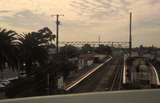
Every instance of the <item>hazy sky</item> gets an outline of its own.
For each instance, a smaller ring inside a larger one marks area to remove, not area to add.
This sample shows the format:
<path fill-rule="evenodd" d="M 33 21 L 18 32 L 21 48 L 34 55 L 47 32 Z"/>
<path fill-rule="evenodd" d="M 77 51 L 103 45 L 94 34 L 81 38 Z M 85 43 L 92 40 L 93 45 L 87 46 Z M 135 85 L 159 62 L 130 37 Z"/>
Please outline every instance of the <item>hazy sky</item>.
<path fill-rule="evenodd" d="M 129 12 L 132 11 L 133 13 L 133 44 L 136 46 L 142 44 L 150 46 L 151 45 L 160 46 L 160 0 L 0 0 L 0 27 L 11 29 L 13 29 L 20 33 L 23 32 L 27 32 L 39 29 L 47 25 L 55 33 L 55 17 L 51 17 L 52 14 L 64 14 L 64 17 L 60 18 L 61 22 L 60 33 L 60 40 L 71 41 L 81 40 L 94 41 L 98 40 L 98 35 L 100 35 L 102 41 L 128 41 Z"/>

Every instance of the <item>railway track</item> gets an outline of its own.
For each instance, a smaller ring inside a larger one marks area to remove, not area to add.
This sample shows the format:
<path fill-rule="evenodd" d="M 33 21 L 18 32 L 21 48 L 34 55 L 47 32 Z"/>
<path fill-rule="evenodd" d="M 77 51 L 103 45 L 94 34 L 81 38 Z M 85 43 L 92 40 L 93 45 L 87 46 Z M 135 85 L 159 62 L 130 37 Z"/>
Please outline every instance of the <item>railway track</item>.
<path fill-rule="evenodd" d="M 84 75 L 78 80 L 69 86 L 64 89 L 67 91 L 71 89 L 75 86 L 77 85 L 85 79 L 91 75 L 95 73 L 93 72 L 95 72 L 100 68 L 102 67 L 113 58 L 111 56 L 110 58 L 106 60 L 106 61 L 95 68 L 91 71 L 90 71 Z"/>
<path fill-rule="evenodd" d="M 111 84 L 114 73 L 115 68 L 119 61 L 117 59 L 113 58 L 112 60 L 105 64 L 102 68 L 97 70 L 96 72 L 89 76 L 84 80 L 80 82 L 80 83 L 69 90 L 68 93 L 75 93 L 90 92 L 105 91 L 109 91 L 110 85 Z"/>
<path fill-rule="evenodd" d="M 121 90 L 122 89 L 122 85 L 123 73 L 123 67 L 122 69 L 123 61 L 121 60 L 118 61 L 120 62 L 116 65 L 115 70 L 115 74 L 113 78 L 112 85 L 111 83 L 110 91 Z"/>

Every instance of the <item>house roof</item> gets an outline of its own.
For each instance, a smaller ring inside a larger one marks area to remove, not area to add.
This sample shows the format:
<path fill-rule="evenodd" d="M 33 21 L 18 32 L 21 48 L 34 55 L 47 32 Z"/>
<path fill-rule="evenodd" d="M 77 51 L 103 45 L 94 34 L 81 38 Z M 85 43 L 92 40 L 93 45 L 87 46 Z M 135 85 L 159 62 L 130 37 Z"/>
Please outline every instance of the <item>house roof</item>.
<path fill-rule="evenodd" d="M 80 59 L 91 60 L 93 60 L 95 58 L 94 55 L 95 54 L 83 54 L 79 56 Z"/>

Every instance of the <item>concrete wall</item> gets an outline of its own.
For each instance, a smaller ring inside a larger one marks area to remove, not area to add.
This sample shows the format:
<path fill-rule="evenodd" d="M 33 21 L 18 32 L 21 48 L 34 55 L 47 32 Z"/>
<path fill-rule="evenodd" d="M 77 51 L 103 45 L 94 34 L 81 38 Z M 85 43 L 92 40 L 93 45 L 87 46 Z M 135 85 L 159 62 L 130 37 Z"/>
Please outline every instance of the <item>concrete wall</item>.
<path fill-rule="evenodd" d="M 1 100 L 0 103 L 160 103 L 160 89 L 154 90 L 143 90 L 127 91 L 109 92 L 91 93 L 79 94 L 67 95 L 51 96 L 39 97 L 25 98 L 17 99 L 5 100 Z"/>

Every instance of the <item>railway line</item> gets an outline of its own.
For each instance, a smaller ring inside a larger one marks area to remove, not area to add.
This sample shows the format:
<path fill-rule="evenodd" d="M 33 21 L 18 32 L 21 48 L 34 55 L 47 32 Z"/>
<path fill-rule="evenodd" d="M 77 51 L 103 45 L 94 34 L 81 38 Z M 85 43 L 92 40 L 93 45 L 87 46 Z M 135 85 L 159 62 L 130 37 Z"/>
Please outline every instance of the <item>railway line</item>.
<path fill-rule="evenodd" d="M 142 77 L 138 75 L 143 73 L 144 72 L 136 74 L 136 76 L 135 76 L 135 72 L 131 71 L 131 74 L 134 74 L 134 80 L 132 81 L 128 81 L 130 80 L 128 79 L 133 77 L 127 72 L 133 69 L 132 65 L 128 66 L 127 62 L 124 58 L 120 57 L 113 57 L 111 60 L 103 64 L 103 66 L 98 69 L 91 74 L 90 75 L 86 75 L 83 79 L 72 85 L 67 89 L 67 93 L 76 93 L 91 92 L 108 91 L 126 90 L 136 89 L 135 88 L 132 87 L 134 87 L 135 84 L 136 86 L 138 82 L 138 85 L 142 83 L 143 85 L 143 81 L 137 82 L 132 82 L 136 80 L 137 80 L 138 77 Z M 155 86 L 159 85 L 159 79 L 157 79 L 157 74 L 155 69 L 150 63 L 146 64 L 149 66 L 149 71 L 147 71 L 147 72 L 150 76 L 150 80 L 152 80 L 148 83 L 152 84 L 157 85 Z M 144 88 L 149 84 L 146 84 L 142 87 Z M 151 72 L 152 75 L 149 74 Z M 147 78 L 149 77 L 145 77 L 143 78 Z M 151 88 L 150 86 L 149 88 Z"/>
<path fill-rule="evenodd" d="M 114 74 L 118 73 L 118 80 L 122 81 L 121 77 L 122 79 L 122 73 L 119 74 L 119 70 L 122 71 L 122 62 L 119 62 L 123 60 L 115 58 L 114 58 L 105 64 L 99 69 L 94 73 L 86 78 L 78 84 L 71 88 L 70 89 L 68 92 L 73 93 L 91 92 L 104 91 L 110 91 L 111 85 L 112 84 L 113 84 L 113 78 L 116 76 Z M 114 86 L 114 90 L 120 89 L 120 87 L 118 88 L 115 86 Z M 114 85 L 118 85 L 116 84 L 115 84 Z M 119 85 L 121 85 L 120 83 Z M 118 64 L 120 65 L 117 65 Z M 120 69 L 117 69 L 118 68 Z"/>
<path fill-rule="evenodd" d="M 110 88 L 110 91 L 121 90 L 123 88 L 122 85 L 123 71 L 122 65 L 123 67 L 122 63 L 123 65 L 123 61 L 120 61 L 117 65 L 115 70 L 115 74 L 113 79 L 112 84 Z"/>

